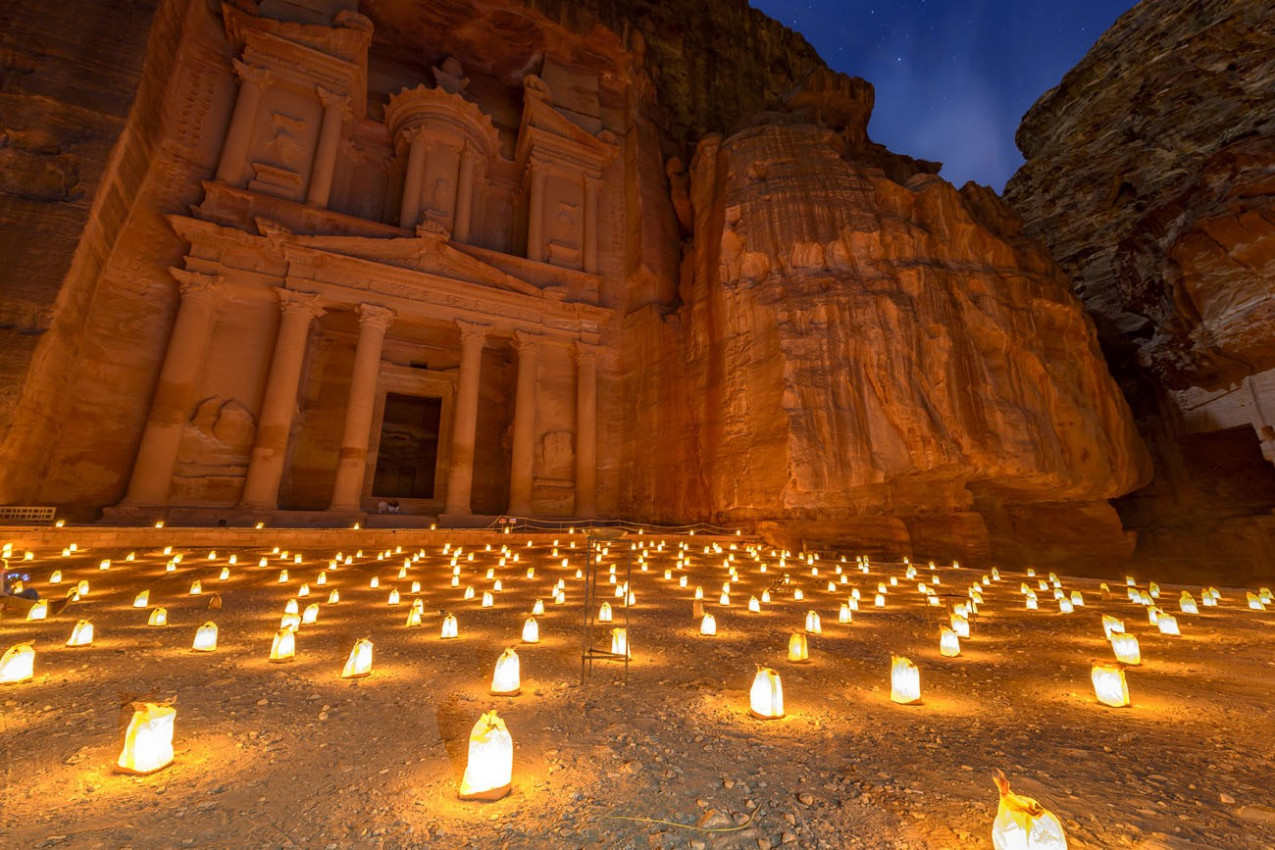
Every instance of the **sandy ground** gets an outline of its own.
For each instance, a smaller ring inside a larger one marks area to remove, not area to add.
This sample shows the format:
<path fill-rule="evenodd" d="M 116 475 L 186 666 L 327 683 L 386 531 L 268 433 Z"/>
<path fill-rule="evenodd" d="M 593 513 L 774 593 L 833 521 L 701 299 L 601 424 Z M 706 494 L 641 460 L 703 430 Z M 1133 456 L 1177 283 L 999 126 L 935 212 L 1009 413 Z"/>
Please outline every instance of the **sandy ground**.
<path fill-rule="evenodd" d="M 304 552 L 301 565 L 257 550 L 186 550 L 178 571 L 166 574 L 160 551 L 139 551 L 131 564 L 124 551 L 42 552 L 19 566 L 41 592 L 56 599 L 81 578 L 90 583 L 88 596 L 43 623 L 0 617 L 0 647 L 35 640 L 35 679 L 0 687 L 1 844 L 5 847 L 632 848 L 733 847 L 988 848 L 998 797 L 989 774 L 995 766 L 1062 818 L 1072 848 L 1275 848 L 1275 653 L 1275 612 L 1247 611 L 1242 590 L 1224 588 L 1221 607 L 1181 618 L 1182 637 L 1163 636 L 1124 595 L 1103 600 L 1098 579 L 1062 579 L 1065 590 L 1083 590 L 1087 605 L 1067 616 L 1042 592 L 1040 612 L 1025 611 L 1017 572 L 990 586 L 960 658 L 939 657 L 939 609 L 927 605 L 900 565 L 873 564 L 870 576 L 842 564 L 850 582 L 827 592 L 839 555 L 824 553 L 815 578 L 808 565 L 762 552 L 765 576 L 740 544 L 730 608 L 717 605 L 729 550 L 705 553 L 703 537 L 671 538 L 634 573 L 629 630 L 634 656 L 625 686 L 621 665 L 598 664 L 586 685 L 580 685 L 584 554 L 562 538 L 558 557 L 516 535 L 492 535 L 493 550 L 461 555 L 461 586 L 450 588 L 451 564 L 442 532 L 419 535 L 426 552 L 398 579 L 404 553 L 379 561 L 371 550 L 314 584 L 332 552 Z M 146 778 L 114 774 L 123 702 L 142 695 L 177 698 L 175 764 Z M 471 726 L 492 706 L 498 709 L 515 741 L 513 793 L 497 803 L 461 803 L 456 797 Z M 1142 643 L 1143 665 L 1127 672 L 1133 707 L 1115 710 L 1096 703 L 1090 683 L 1090 662 L 1112 659 L 1099 622 L 1103 612 L 1120 616 Z M 334 587 L 343 597 L 299 632 L 297 660 L 273 665 L 266 658 L 284 606 L 305 580 L 320 603 Z M 788 716 L 761 722 L 748 714 L 748 691 L 758 662 L 781 672 Z M 924 703 L 905 707 L 889 701 L 890 654 L 909 655 L 921 668 Z M 494 662 L 506 645 L 519 647 L 524 691 L 511 699 L 487 694 Z M 786 663 L 787 636 L 802 627 L 806 610 L 820 611 L 824 634 L 811 637 L 811 664 Z M 460 598 L 466 584 L 481 596 L 504 543 L 520 556 L 496 571 L 506 587 L 489 610 Z M 375 643 L 375 670 L 366 680 L 341 680 L 341 665 L 360 636 Z M 169 626 L 151 628 L 131 600 L 143 588 L 168 609 Z M 522 623 L 538 596 L 547 602 L 538 646 L 518 646 Z M 697 583 L 720 628 L 717 637 L 701 637 L 691 611 Z M 940 567 L 941 593 L 962 594 L 983 572 Z M 220 626 L 220 647 L 210 655 L 190 650 L 196 628 L 210 618 Z M 662 578 L 674 566 L 679 542 L 691 545 L 687 589 Z M 78 618 L 91 618 L 97 635 L 91 648 L 63 646 Z M 405 626 L 412 580 L 423 585 L 424 625 Z M 865 601 L 849 626 L 837 624 L 838 606 L 857 585 Z M 762 614 L 748 614 L 746 603 L 788 573 Z M 439 640 L 443 610 L 458 614 L 460 639 Z M 898 577 L 884 610 L 871 607 L 877 583 Z M 551 585 L 566 580 L 567 605 L 552 605 Z M 1175 613 L 1179 586 L 1164 586 L 1161 603 Z M 226 582 L 217 576 L 231 554 L 239 559 Z M 224 601 L 220 612 L 206 609 L 212 591 Z M 386 604 L 390 587 L 400 589 L 402 605 Z M 1109 584 L 1120 595 L 1124 576 L 1116 571 Z M 205 593 L 187 595 L 197 578 Z"/>

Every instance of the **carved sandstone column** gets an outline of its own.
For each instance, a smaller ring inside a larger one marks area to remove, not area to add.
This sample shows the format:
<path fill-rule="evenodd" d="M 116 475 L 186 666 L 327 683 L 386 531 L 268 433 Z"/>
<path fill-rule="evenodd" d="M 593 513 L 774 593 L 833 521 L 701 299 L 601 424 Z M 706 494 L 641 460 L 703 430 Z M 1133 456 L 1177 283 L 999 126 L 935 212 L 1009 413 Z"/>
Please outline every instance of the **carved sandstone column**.
<path fill-rule="evenodd" d="M 531 182 L 528 215 L 527 258 L 539 262 L 544 260 L 544 248 L 543 223 L 545 183 L 547 175 L 543 167 L 538 167 L 534 165 L 529 166 L 531 170 Z"/>
<path fill-rule="evenodd" d="M 409 153 L 404 185 L 399 227 L 413 231 L 419 222 L 421 211 L 421 196 L 426 154 L 426 143 L 421 127 L 406 131 L 405 136 L 409 141 Z"/>
<path fill-rule="evenodd" d="M 596 354 L 593 346 L 577 342 L 572 351 L 577 364 L 576 434 L 575 513 L 577 517 L 592 517 L 596 515 L 595 495 L 596 491 L 597 434 L 596 395 Z"/>
<path fill-rule="evenodd" d="M 393 319 L 394 313 L 391 309 L 363 303 L 358 308 L 359 332 L 344 429 L 330 511 L 359 511 L 362 486 L 365 477 L 367 450 L 378 380 L 381 355 L 385 334 Z"/>
<path fill-rule="evenodd" d="M 221 277 L 172 268 L 170 272 L 178 282 L 181 300 L 127 491 L 123 505 L 166 505 L 183 429 L 195 400 L 197 382 L 202 369 L 214 322 L 217 297 L 221 282 Z"/>
<path fill-rule="evenodd" d="M 583 254 L 583 270 L 587 273 L 596 274 L 598 270 L 598 217 L 600 181 L 591 177 L 585 177 L 584 181 Z"/>
<path fill-rule="evenodd" d="M 311 321 L 324 313 L 318 303 L 319 295 L 279 289 L 275 291 L 280 303 L 281 320 L 270 367 L 261 411 L 257 425 L 256 438 L 239 507 L 263 510 L 277 509 L 278 493 L 297 404 L 297 393 L 304 360 Z"/>
<path fill-rule="evenodd" d="M 516 516 L 530 515 L 533 477 L 535 428 L 538 384 L 538 368 L 540 341 L 539 335 L 515 333 L 514 345 L 518 352 L 518 368 L 511 454 L 509 514 Z"/>
<path fill-rule="evenodd" d="M 482 352 L 488 330 L 487 326 L 457 321 L 461 338 L 461 354 L 450 463 L 447 487 L 445 512 L 449 514 L 468 514 L 472 512 L 471 501 Z"/>
<path fill-rule="evenodd" d="M 238 95 L 216 175 L 217 181 L 238 186 L 245 181 L 248 169 L 247 156 L 256 123 L 256 117 L 262 95 L 271 82 L 270 71 L 234 60 L 233 65 L 241 81 Z"/>
<path fill-rule="evenodd" d="M 453 225 L 453 239 L 458 242 L 467 242 L 470 235 L 477 154 L 467 149 L 461 152 L 460 157 L 457 192 Z"/>
<path fill-rule="evenodd" d="M 324 112 L 306 202 L 314 206 L 327 207 L 330 197 L 342 127 L 351 110 L 351 101 L 348 96 L 332 93 L 321 87 L 315 87 L 318 97 L 324 108 Z"/>

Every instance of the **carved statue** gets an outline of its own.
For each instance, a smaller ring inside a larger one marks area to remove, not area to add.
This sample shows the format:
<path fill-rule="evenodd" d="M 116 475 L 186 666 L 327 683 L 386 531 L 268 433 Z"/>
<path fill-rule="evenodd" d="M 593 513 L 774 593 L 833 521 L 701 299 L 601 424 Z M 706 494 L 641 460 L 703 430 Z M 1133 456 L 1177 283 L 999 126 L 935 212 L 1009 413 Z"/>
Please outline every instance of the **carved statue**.
<path fill-rule="evenodd" d="M 440 66 L 433 68 L 436 86 L 450 94 L 462 94 L 469 83 L 469 79 L 463 76 L 463 70 L 460 62 L 453 57 L 447 57 Z"/>

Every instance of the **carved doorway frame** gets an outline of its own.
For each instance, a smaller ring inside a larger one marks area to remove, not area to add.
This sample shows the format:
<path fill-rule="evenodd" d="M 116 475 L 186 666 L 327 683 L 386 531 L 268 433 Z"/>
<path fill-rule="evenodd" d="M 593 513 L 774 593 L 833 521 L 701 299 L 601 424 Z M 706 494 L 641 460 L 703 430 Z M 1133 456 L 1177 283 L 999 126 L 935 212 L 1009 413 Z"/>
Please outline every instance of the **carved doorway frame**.
<path fill-rule="evenodd" d="M 440 430 L 434 477 L 434 497 L 430 499 L 398 499 L 407 514 L 438 514 L 445 506 L 447 480 L 450 467 L 458 375 L 456 371 L 435 371 L 382 363 L 378 378 L 378 383 L 360 501 L 366 506 L 375 502 L 372 492 L 380 446 L 387 395 L 393 393 L 410 396 L 441 398 L 439 426 Z"/>

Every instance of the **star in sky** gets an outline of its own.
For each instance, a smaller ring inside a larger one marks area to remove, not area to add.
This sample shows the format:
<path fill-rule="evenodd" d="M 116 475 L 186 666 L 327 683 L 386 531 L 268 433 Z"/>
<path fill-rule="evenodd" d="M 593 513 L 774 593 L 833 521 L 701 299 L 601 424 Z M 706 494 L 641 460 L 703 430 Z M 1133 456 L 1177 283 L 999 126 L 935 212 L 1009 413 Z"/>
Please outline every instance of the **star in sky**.
<path fill-rule="evenodd" d="M 1022 116 L 1036 99 L 1057 84 L 1114 21 L 1135 4 L 1135 0 L 955 0 L 927 4 L 926 0 L 903 0 L 879 4 L 847 0 L 750 0 L 753 6 L 802 33 L 833 69 L 868 79 L 876 88 L 876 104 L 869 132 L 873 139 L 902 154 L 944 162 L 943 176 L 958 186 L 971 179 L 999 190 L 1023 161 L 1012 140 Z"/>

